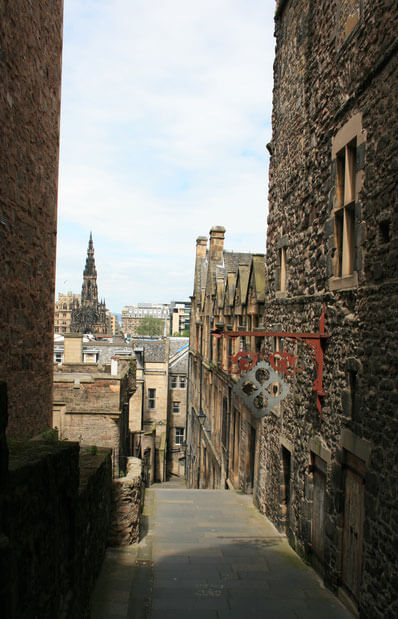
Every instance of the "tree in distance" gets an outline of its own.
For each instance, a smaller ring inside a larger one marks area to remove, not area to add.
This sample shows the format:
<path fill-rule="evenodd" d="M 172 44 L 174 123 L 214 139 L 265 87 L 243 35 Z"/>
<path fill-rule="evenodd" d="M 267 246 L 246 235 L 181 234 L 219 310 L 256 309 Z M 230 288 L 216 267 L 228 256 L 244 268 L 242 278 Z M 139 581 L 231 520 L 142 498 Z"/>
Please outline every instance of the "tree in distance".
<path fill-rule="evenodd" d="M 150 317 L 152 316 L 148 316 L 143 318 L 140 322 L 139 326 L 137 328 L 137 335 L 145 335 L 149 336 L 162 335 L 164 331 L 164 320 L 160 318 Z"/>
<path fill-rule="evenodd" d="M 181 333 L 177 332 L 173 333 L 172 337 L 189 337 L 190 335 L 190 331 L 191 330 L 187 329 L 182 332 L 184 333 Z"/>

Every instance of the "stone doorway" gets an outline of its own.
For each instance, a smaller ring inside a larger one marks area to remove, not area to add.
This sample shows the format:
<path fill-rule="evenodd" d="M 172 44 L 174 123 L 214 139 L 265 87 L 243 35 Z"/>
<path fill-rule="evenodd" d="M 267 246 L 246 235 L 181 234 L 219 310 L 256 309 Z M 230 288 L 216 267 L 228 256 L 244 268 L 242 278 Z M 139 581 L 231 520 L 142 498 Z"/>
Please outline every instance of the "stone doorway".
<path fill-rule="evenodd" d="M 364 502 L 365 484 L 364 480 L 365 472 L 365 463 L 355 456 L 347 451 L 345 451 L 345 463 L 344 467 L 345 489 L 344 512 L 343 541 L 342 570 L 342 583 L 345 590 L 354 601 L 358 603 L 360 594 L 362 559 L 363 532 L 364 514 Z"/>

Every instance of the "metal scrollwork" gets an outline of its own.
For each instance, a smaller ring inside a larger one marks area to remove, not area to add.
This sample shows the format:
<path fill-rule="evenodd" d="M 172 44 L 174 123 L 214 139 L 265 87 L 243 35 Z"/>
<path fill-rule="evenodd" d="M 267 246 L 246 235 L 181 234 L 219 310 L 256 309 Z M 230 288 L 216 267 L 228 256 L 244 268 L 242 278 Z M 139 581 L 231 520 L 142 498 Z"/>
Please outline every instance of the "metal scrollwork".
<path fill-rule="evenodd" d="M 233 387 L 233 391 L 246 405 L 255 417 L 262 418 L 271 412 L 279 402 L 283 400 L 289 392 L 289 386 L 285 383 L 268 362 L 262 360 L 253 368 L 244 375 L 240 379 Z"/>

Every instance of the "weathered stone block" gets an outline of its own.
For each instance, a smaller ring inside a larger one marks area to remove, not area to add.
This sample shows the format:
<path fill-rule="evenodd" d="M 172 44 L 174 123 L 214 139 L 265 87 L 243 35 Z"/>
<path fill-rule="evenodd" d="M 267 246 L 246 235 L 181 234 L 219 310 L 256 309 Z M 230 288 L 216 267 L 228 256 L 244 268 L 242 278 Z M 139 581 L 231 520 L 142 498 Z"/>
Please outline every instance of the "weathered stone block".
<path fill-rule="evenodd" d="M 139 541 L 140 521 L 142 503 L 144 487 L 142 474 L 143 466 L 141 459 L 129 457 L 127 461 L 127 472 L 125 477 L 113 480 L 113 499 L 112 522 L 109 542 L 112 546 L 136 543 Z"/>

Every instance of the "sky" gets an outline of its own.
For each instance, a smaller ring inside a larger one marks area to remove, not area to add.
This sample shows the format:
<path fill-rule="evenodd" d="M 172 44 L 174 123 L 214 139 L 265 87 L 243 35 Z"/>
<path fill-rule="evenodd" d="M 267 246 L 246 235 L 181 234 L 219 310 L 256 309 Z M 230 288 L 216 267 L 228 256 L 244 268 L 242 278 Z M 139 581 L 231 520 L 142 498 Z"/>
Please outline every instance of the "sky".
<path fill-rule="evenodd" d="M 167 302 L 187 299 L 192 293 L 196 238 L 208 234 L 213 224 L 226 227 L 225 249 L 237 251 L 265 252 L 267 207 L 268 157 L 266 145 L 271 139 L 272 68 L 274 52 L 273 23 L 275 1 L 268 0 L 65 0 L 58 211 L 57 292 L 80 292 L 90 230 L 93 235 L 99 294 L 112 312 L 121 312 L 122 306 L 144 302 Z"/>

